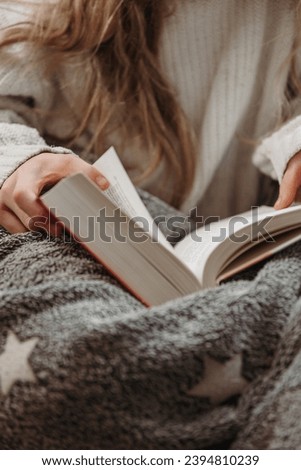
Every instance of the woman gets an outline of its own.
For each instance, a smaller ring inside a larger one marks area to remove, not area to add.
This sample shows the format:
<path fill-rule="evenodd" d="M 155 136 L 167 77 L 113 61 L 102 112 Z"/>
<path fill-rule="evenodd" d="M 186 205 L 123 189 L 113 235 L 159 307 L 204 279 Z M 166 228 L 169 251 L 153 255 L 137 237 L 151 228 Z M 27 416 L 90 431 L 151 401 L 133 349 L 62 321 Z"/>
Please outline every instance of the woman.
<path fill-rule="evenodd" d="M 299 3 L 295 0 L 56 0 L 30 2 L 1 0 L 0 75 L 0 223 L 7 231 L 0 229 L 0 448 L 118 449 L 300 448 L 300 340 L 301 309 L 300 296 L 301 270 L 300 243 L 265 265 L 257 274 L 247 272 L 244 279 L 148 309 L 126 291 L 96 262 L 74 243 L 67 244 L 59 237 L 50 239 L 40 233 L 12 234 L 29 231 L 31 217 L 45 214 L 38 197 L 42 190 L 65 176 L 81 170 L 103 188 L 109 184 L 90 164 L 113 143 L 134 182 L 185 211 L 196 207 L 201 215 L 226 215 L 245 210 L 258 201 L 264 179 L 252 162 L 252 158 L 261 171 L 282 183 L 277 208 L 288 206 L 294 199 L 301 182 L 301 128 L 299 88 Z M 169 214 L 170 209 L 145 196 L 155 213 Z"/>
<path fill-rule="evenodd" d="M 104 188 L 109 184 L 90 164 L 111 144 L 115 145 L 133 181 L 185 211 L 199 205 L 202 214 L 228 215 L 246 209 L 256 203 L 261 179 L 251 160 L 265 173 L 282 183 L 276 209 L 291 205 L 301 183 L 301 139 L 297 71 L 297 59 L 299 6 L 297 1 L 275 2 L 271 0 L 242 2 L 235 0 L 180 0 L 172 3 L 159 0 L 109 0 L 103 1 L 61 0 L 57 2 L 1 2 L 1 101 L 0 130 L 1 150 L 0 167 L 2 186 L 0 193 L 0 224 L 12 233 L 29 230 L 31 216 L 46 215 L 37 197 L 43 188 L 74 172 L 82 171 Z M 260 138 L 273 133 L 260 144 Z M 287 125 L 282 123 L 293 117 Z"/>

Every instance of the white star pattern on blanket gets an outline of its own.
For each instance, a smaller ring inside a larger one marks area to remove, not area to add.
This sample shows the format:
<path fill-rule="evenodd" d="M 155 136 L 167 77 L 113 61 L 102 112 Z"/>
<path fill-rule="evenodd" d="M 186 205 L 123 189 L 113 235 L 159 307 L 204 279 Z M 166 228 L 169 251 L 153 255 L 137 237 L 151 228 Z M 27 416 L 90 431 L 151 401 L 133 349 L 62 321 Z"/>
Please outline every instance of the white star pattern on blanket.
<path fill-rule="evenodd" d="M 224 363 L 221 363 L 207 356 L 204 359 L 204 365 L 205 369 L 204 376 L 200 383 L 191 389 L 188 393 L 188 395 L 202 397 L 208 397 L 212 404 L 218 404 L 235 395 L 240 395 L 248 384 L 248 382 L 241 376 L 242 362 L 242 356 L 240 354 L 235 356 L 231 359 Z"/>
<path fill-rule="evenodd" d="M 7 395 L 10 391 L 15 382 L 19 381 L 36 382 L 35 376 L 28 361 L 29 357 L 38 341 L 38 338 L 32 338 L 24 342 L 20 342 L 16 335 L 13 332 L 9 332 L 7 338 L 6 346 L 2 354 L 0 354 L 0 390 L 3 395 Z"/>

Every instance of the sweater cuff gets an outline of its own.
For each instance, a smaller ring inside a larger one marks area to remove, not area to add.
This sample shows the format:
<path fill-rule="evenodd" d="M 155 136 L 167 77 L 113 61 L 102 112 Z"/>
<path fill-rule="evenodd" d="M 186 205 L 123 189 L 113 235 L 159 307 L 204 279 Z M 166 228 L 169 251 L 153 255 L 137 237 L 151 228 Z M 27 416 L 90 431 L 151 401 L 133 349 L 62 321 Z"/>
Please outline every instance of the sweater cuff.
<path fill-rule="evenodd" d="M 25 126 L 17 124 L 7 124 L 1 123 L 0 126 L 1 133 L 0 134 L 0 188 L 8 177 L 19 167 L 29 159 L 42 153 L 69 154 L 74 154 L 72 151 L 63 147 L 55 146 L 48 146 L 45 142 L 34 128 L 29 128 Z M 5 127 L 6 132 L 3 132 Z"/>
<path fill-rule="evenodd" d="M 253 163 L 264 173 L 281 182 L 285 170 L 289 161 L 295 154 L 301 150 L 301 116 L 298 116 L 290 121 L 268 137 L 264 139 L 255 152 L 253 159 Z"/>

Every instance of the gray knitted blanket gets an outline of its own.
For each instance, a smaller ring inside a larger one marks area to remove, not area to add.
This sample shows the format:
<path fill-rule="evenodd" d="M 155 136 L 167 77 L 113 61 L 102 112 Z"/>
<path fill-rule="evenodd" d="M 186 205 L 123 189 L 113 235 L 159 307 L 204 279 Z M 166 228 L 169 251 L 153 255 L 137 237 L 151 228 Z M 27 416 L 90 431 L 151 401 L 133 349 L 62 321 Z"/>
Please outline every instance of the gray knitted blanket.
<path fill-rule="evenodd" d="M 301 244 L 296 244 L 253 271 L 215 289 L 200 292 L 155 308 L 147 309 L 134 298 L 75 242 L 68 243 L 36 233 L 13 236 L 1 230 L 0 238 L 0 449 L 143 449 L 301 449 L 301 302 L 300 297 L 301 275 Z M 153 214 L 167 214 L 171 208 L 145 195 L 144 201 Z"/>

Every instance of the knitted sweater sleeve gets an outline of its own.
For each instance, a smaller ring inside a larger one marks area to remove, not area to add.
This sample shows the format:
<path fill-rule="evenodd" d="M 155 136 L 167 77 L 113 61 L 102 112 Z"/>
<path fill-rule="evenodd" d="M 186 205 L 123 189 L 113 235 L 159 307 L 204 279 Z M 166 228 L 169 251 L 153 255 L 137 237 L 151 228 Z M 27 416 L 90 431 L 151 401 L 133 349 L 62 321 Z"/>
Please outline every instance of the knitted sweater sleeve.
<path fill-rule="evenodd" d="M 43 138 L 39 134 L 38 130 L 33 127 L 29 127 L 22 117 L 12 110 L 0 110 L 0 188 L 5 180 L 22 164 L 29 159 L 43 152 L 52 153 L 67 154 L 72 153 L 71 150 L 61 147 L 56 147 L 47 145 Z"/>
<path fill-rule="evenodd" d="M 282 126 L 281 128 L 264 139 L 262 141 L 256 150 L 253 156 L 253 162 L 262 172 L 281 182 L 285 170 L 289 161 L 295 154 L 301 150 L 301 115 L 298 115 Z"/>

